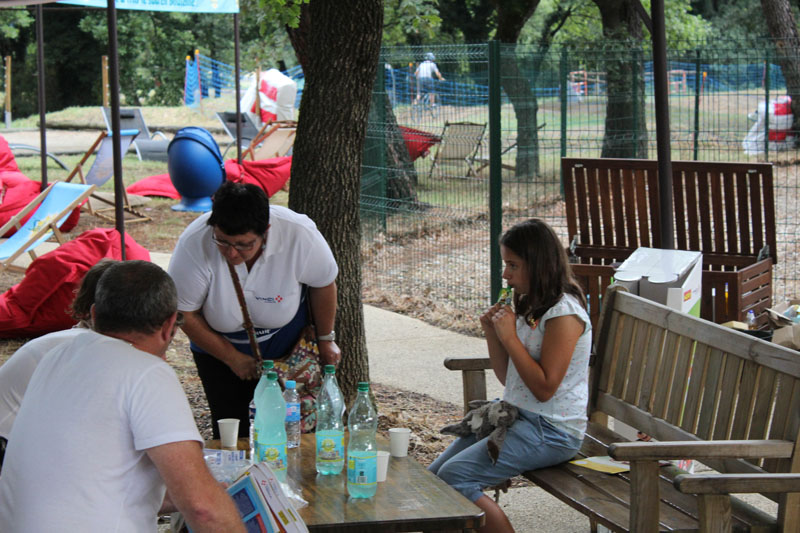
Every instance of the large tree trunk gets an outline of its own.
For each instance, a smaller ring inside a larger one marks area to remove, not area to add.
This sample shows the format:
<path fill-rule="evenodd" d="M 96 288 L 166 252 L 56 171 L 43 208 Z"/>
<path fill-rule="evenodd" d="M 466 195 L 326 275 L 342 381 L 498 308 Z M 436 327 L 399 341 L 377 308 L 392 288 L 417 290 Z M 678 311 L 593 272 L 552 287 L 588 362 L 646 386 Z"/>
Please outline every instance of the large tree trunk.
<path fill-rule="evenodd" d="M 604 37 L 613 44 L 626 42 L 625 46 L 617 48 L 616 59 L 606 63 L 607 101 L 604 137 L 601 158 L 647 158 L 647 131 L 645 109 L 644 74 L 640 56 L 631 58 L 631 50 L 640 50 L 643 36 L 642 24 L 634 8 L 631 0 L 593 0 L 600 10 Z"/>
<path fill-rule="evenodd" d="M 359 204 L 361 169 L 367 119 L 380 48 L 383 13 L 382 0 L 354 0 L 344 3 L 327 0 L 312 0 L 305 15 L 301 19 L 301 28 L 297 34 L 306 36 L 307 50 L 298 51 L 298 58 L 305 57 L 304 69 L 306 82 L 303 93 L 292 167 L 289 208 L 312 217 L 330 245 L 339 266 L 338 287 L 338 309 L 336 327 L 343 356 L 338 377 L 346 398 L 354 398 L 357 382 L 368 380 L 369 374 L 361 297 L 360 230 Z"/>
<path fill-rule="evenodd" d="M 501 58 L 501 83 L 512 104 L 517 122 L 516 178 L 524 180 L 533 180 L 539 173 L 538 129 L 537 122 L 538 102 L 530 82 L 524 75 L 520 68 L 515 54 Z M 501 43 L 516 43 L 522 28 L 538 7 L 539 0 L 496 0 L 498 25 L 496 37 Z"/>
<path fill-rule="evenodd" d="M 787 92 L 792 100 L 791 107 L 793 115 L 792 129 L 794 133 L 796 146 L 800 141 L 800 39 L 794 15 L 788 0 L 761 0 L 762 7 L 770 34 L 775 41 L 778 54 L 777 60 L 780 66 L 787 85 Z"/>

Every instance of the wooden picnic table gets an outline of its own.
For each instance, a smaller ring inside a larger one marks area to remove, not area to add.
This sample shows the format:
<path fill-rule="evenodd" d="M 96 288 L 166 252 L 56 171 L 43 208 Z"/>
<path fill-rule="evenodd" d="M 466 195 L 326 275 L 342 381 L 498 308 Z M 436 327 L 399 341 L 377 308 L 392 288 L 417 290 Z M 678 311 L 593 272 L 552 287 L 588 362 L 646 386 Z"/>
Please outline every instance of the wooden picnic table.
<path fill-rule="evenodd" d="M 323 476 L 316 473 L 315 460 L 315 434 L 302 434 L 300 447 L 289 450 L 289 466 L 288 477 L 294 481 L 294 486 L 302 487 L 302 497 L 310 504 L 300 509 L 299 513 L 311 532 L 342 533 L 400 532 L 419 531 L 477 531 L 484 523 L 485 519 L 482 510 L 446 484 L 411 457 L 400 458 L 390 457 L 386 482 L 379 483 L 376 495 L 369 499 L 349 499 L 346 487 L 346 467 L 340 475 Z M 389 450 L 388 439 L 378 436 L 379 450 Z M 247 439 L 240 439 L 239 444 L 240 449 L 248 447 Z"/>

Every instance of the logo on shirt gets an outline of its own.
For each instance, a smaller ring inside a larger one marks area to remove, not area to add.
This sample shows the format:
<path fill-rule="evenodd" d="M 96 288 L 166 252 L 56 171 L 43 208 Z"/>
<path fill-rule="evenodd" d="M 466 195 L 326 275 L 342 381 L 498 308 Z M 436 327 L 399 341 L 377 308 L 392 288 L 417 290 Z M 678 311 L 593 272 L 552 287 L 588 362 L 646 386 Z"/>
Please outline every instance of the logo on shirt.
<path fill-rule="evenodd" d="M 268 303 L 281 303 L 283 299 L 282 295 L 278 295 L 274 297 L 264 297 L 256 296 L 256 300 L 261 301 Z"/>

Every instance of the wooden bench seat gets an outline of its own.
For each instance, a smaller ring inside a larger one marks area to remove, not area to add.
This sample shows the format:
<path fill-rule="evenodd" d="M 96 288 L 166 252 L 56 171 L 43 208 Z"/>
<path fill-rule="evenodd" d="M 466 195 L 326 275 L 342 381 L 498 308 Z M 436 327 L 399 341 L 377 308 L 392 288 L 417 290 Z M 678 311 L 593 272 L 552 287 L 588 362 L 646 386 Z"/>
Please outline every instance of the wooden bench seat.
<path fill-rule="evenodd" d="M 589 408 L 590 423 L 580 454 L 584 456 L 609 455 L 632 462 L 630 472 L 610 475 L 567 463 L 524 473 L 525 477 L 588 517 L 593 531 L 599 523 L 615 532 L 698 531 L 800 531 L 800 493 L 768 493 L 777 487 L 787 490 L 800 490 L 800 454 L 797 449 L 800 426 L 800 353 L 676 311 L 612 287 L 606 294 L 595 341 Z M 449 358 L 444 366 L 462 371 L 466 401 L 485 398 L 485 370 L 490 368 L 488 358 Z M 777 518 L 732 497 L 723 489 L 734 485 L 739 492 L 761 493 L 780 504 Z M 696 459 L 724 476 L 687 475 L 672 464 L 660 466 L 659 460 Z M 608 428 L 609 417 L 654 437 L 654 442 L 630 442 Z M 728 476 L 745 475 L 745 482 Z"/>

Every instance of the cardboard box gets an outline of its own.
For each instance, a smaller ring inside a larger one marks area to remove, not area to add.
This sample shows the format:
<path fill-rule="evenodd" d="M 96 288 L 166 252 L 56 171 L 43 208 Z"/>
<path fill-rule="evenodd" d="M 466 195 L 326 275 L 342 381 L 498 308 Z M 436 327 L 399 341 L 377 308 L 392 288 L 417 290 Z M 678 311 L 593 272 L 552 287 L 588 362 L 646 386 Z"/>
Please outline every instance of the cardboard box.
<path fill-rule="evenodd" d="M 772 342 L 795 350 L 800 350 L 800 324 L 785 316 L 784 314 L 791 306 L 800 305 L 800 299 L 793 299 L 766 310 L 770 324 L 774 327 Z"/>
<path fill-rule="evenodd" d="M 633 252 L 618 268 L 614 276 L 616 282 L 623 285 L 630 291 L 641 296 L 694 316 L 700 317 L 702 278 L 702 253 L 694 251 L 668 250 L 640 247 Z"/>

